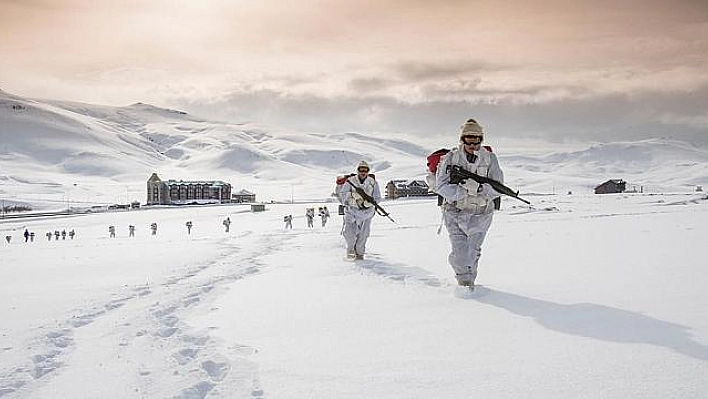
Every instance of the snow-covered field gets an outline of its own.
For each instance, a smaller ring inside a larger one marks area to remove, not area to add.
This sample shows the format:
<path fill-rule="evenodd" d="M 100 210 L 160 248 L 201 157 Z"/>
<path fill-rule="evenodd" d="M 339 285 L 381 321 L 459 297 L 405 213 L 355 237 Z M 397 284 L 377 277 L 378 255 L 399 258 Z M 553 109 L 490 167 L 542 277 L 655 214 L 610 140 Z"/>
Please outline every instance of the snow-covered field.
<path fill-rule="evenodd" d="M 698 194 L 529 196 L 534 208 L 507 199 L 495 219 L 483 249 L 478 282 L 485 286 L 472 298 L 457 294 L 447 261 L 448 243 L 445 230 L 436 235 L 441 216 L 432 199 L 383 202 L 396 221 L 375 217 L 366 261 L 345 262 L 340 217 L 335 214 L 326 227 L 305 228 L 304 207 L 326 204 L 269 204 L 265 212 L 253 213 L 245 206 L 168 208 L 57 218 L 0 221 L 0 234 L 14 236 L 10 244 L 0 241 L 0 398 L 605 398 L 705 398 L 708 391 L 708 298 L 704 289 L 708 276 L 708 253 L 703 245 L 708 216 L 708 198 Z M 77 231 L 75 240 L 46 241 L 45 232 L 65 228 Z M 24 243 L 21 235 L 25 227 L 38 233 L 34 243 Z M 294 214 L 294 230 L 284 230 L 282 216 Z M 225 233 L 220 221 L 227 216 L 232 219 L 231 233 Z M 117 226 L 117 238 L 108 238 L 108 225 Z M 136 237 L 128 238 L 128 224 L 137 225 Z M 158 222 L 158 235 L 150 236 L 149 224 Z M 183 225 L 189 219 L 195 224 L 190 236 Z"/>

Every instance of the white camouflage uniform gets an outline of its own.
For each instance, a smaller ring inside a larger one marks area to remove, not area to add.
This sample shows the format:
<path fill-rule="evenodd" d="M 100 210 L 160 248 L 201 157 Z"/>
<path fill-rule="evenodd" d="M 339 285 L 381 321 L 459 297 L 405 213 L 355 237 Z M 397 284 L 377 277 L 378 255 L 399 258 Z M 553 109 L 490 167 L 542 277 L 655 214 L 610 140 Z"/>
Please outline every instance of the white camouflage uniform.
<path fill-rule="evenodd" d="M 468 171 L 496 180 L 503 183 L 503 174 L 495 154 L 483 147 L 479 151 L 475 151 L 474 159 L 470 160 L 461 144 L 444 156 L 437 168 L 435 192 L 443 197 L 444 201 L 442 206 L 445 224 L 448 231 L 451 244 L 451 251 L 448 260 L 456 274 L 456 278 L 459 284 L 473 286 L 477 275 L 478 262 L 481 254 L 481 247 L 493 218 L 494 206 L 493 199 L 501 196 L 487 183 L 470 193 L 462 184 L 450 184 L 450 165 L 458 165 Z M 474 187 L 475 183 L 469 183 Z"/>
<path fill-rule="evenodd" d="M 371 221 L 375 213 L 375 209 L 373 205 L 366 201 L 357 193 L 352 185 L 346 182 L 337 189 L 337 195 L 340 202 L 345 206 L 344 225 L 344 229 L 343 234 L 346 242 L 348 255 L 355 255 L 359 257 L 364 256 L 366 244 L 370 233 Z M 381 199 L 381 194 L 378 184 L 373 177 L 367 176 L 362 183 L 358 176 L 354 175 L 346 179 L 358 187 L 360 187 L 378 203 Z"/>

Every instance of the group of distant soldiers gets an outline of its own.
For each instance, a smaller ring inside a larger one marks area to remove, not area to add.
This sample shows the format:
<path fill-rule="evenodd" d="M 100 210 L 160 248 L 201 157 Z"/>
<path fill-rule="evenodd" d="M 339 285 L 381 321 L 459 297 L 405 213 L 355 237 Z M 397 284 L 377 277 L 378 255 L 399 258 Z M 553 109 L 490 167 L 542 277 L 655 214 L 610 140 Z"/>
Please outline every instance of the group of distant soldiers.
<path fill-rule="evenodd" d="M 315 210 L 314 208 L 305 208 L 305 216 L 307 227 L 312 228 L 314 224 Z M 325 227 L 330 215 L 329 211 L 326 206 L 318 208 L 318 214 L 321 219 L 322 227 Z M 288 215 L 284 216 L 285 228 L 288 229 L 292 229 L 292 221 L 293 217 L 291 213 Z"/>
<path fill-rule="evenodd" d="M 48 231 L 45 235 L 50 242 L 54 236 L 57 241 L 60 239 L 65 240 L 67 236 L 73 240 L 76 234 L 74 228 L 68 231 L 65 229 L 60 230 L 62 231 L 56 230 L 52 231 Z M 23 233 L 24 241 L 25 243 L 30 242 L 34 242 L 35 236 L 36 236 L 35 232 L 25 229 Z M 6 235 L 5 240 L 9 245 L 12 240 L 12 235 Z"/>
<path fill-rule="evenodd" d="M 226 233 L 230 232 L 230 228 L 231 222 L 230 217 L 228 217 L 222 221 Z M 108 228 L 110 238 L 116 238 L 116 229 L 114 225 L 110 225 Z M 151 235 L 157 235 L 158 224 L 154 221 L 150 226 Z M 128 233 L 129 237 L 135 237 L 135 231 L 136 227 L 133 225 L 128 225 Z M 190 220 L 185 223 L 187 230 L 188 235 L 191 235 L 191 231 L 193 227 L 193 222 Z"/>
<path fill-rule="evenodd" d="M 45 234 L 45 235 L 50 242 L 54 236 L 57 241 L 60 239 L 65 240 L 67 236 L 72 240 L 76 237 L 76 233 L 74 229 L 68 231 L 66 229 L 50 231 Z M 36 234 L 26 229 L 25 229 L 23 234 L 25 242 L 34 242 Z M 231 222 L 230 217 L 226 217 L 222 222 L 226 233 L 229 233 Z M 116 226 L 111 224 L 108 228 L 109 236 L 111 238 L 116 238 Z M 128 237 L 135 237 L 136 230 L 136 226 L 132 224 L 128 226 Z M 158 225 L 155 221 L 150 226 L 151 235 L 157 235 Z M 191 220 L 184 223 L 187 229 L 187 233 L 190 234 L 193 227 L 192 221 Z M 5 240 L 9 245 L 12 240 L 12 235 L 6 235 Z"/>
<path fill-rule="evenodd" d="M 64 229 L 60 230 L 50 231 L 45 234 L 49 242 L 54 235 L 56 241 L 60 239 L 65 240 L 67 236 L 72 240 L 76 237 L 76 233 L 74 229 L 69 230 Z M 318 208 L 317 216 L 320 215 L 322 227 L 325 227 L 330 216 L 329 210 L 325 206 Z M 315 208 L 305 208 L 305 214 L 307 227 L 313 228 L 315 213 Z M 26 243 L 29 241 L 33 242 L 36 234 L 25 229 L 23 235 Z M 284 216 L 285 229 L 292 229 L 292 222 L 293 216 L 292 214 Z M 231 221 L 229 216 L 221 221 L 226 233 L 230 232 Z M 116 225 L 108 225 L 109 238 L 116 238 Z M 128 226 L 128 237 L 135 237 L 136 226 L 132 224 Z M 158 225 L 155 221 L 150 226 L 151 235 L 157 235 Z M 193 227 L 193 222 L 190 220 L 185 223 L 188 235 L 190 235 Z M 12 241 L 12 235 L 6 235 L 5 239 L 8 244 Z"/>

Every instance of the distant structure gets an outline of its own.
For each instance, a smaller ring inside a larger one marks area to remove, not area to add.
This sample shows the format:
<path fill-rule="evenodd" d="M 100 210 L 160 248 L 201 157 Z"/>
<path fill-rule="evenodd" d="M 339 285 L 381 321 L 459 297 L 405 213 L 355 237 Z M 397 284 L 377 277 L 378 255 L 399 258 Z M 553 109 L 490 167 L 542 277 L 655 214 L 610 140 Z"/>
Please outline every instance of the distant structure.
<path fill-rule="evenodd" d="M 400 180 L 391 180 L 386 185 L 386 199 L 394 199 L 402 197 L 419 196 L 424 196 L 435 195 L 429 192 L 429 185 L 423 180 L 415 180 L 411 181 L 399 179 Z"/>
<path fill-rule="evenodd" d="M 595 187 L 595 194 L 621 193 L 625 191 L 626 187 L 626 182 L 621 179 L 611 179 Z"/>
<path fill-rule="evenodd" d="M 231 202 L 236 203 L 251 203 L 256 202 L 256 195 L 244 189 L 243 189 L 238 192 L 234 194 L 232 194 L 231 201 Z"/>
<path fill-rule="evenodd" d="M 178 205 L 197 204 L 220 203 L 227 203 L 231 201 L 231 185 L 222 181 L 192 181 L 172 180 L 162 181 L 155 172 L 147 181 L 147 205 Z"/>

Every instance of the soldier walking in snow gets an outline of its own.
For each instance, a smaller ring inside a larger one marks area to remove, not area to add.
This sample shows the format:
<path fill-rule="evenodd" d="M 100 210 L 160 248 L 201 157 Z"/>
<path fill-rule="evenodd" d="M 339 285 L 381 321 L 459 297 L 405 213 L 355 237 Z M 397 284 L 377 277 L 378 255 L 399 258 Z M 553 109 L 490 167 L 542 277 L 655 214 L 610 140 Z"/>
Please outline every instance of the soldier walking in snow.
<path fill-rule="evenodd" d="M 322 227 L 325 227 L 328 219 L 330 216 L 330 214 L 326 206 L 322 208 L 320 208 L 320 215 L 322 223 Z"/>
<path fill-rule="evenodd" d="M 52 232 L 48 232 L 45 234 L 48 239 L 48 241 L 51 241 L 52 236 Z"/>
<path fill-rule="evenodd" d="M 28 230 L 26 229 L 25 229 L 23 234 L 25 239 L 25 243 L 27 243 L 29 239 L 30 234 Z"/>
<path fill-rule="evenodd" d="M 74 229 L 71 229 L 68 234 L 71 240 L 73 240 L 75 235 L 76 234 Z"/>
<path fill-rule="evenodd" d="M 381 199 L 381 195 L 378 183 L 369 174 L 370 169 L 368 163 L 361 161 L 357 167 L 357 174 L 352 176 L 348 177 L 346 183 L 337 186 L 336 191 L 339 200 L 345 207 L 344 224 L 343 233 L 347 246 L 347 250 L 346 254 L 348 259 L 363 259 L 366 245 L 370 232 L 371 221 L 375 214 L 375 208 L 373 204 L 366 200 L 358 193 L 354 187 L 360 188 L 371 198 L 378 203 Z"/>
<path fill-rule="evenodd" d="M 8 244 L 10 244 L 12 237 L 11 235 L 7 235 L 6 234 L 5 239 Z"/>
<path fill-rule="evenodd" d="M 470 172 L 503 182 L 503 174 L 496 156 L 488 148 L 482 147 L 483 129 L 474 119 L 469 119 L 461 127 L 459 134 L 460 144 L 443 157 L 437 169 L 435 192 L 445 198 L 442 206 L 445 225 L 448 231 L 451 244 L 451 251 L 448 260 L 455 273 L 458 284 L 473 289 L 477 275 L 478 262 L 481 254 L 481 247 L 493 219 L 494 199 L 500 196 L 489 184 L 480 184 L 469 178 L 457 184 L 450 184 L 450 171 L 452 165 L 457 165 Z"/>
<path fill-rule="evenodd" d="M 230 223 L 231 225 L 230 217 L 226 217 L 228 218 L 224 219 L 222 223 L 225 227 L 225 232 L 228 233 L 230 229 Z"/>
<path fill-rule="evenodd" d="M 129 237 L 134 237 L 135 235 L 135 226 L 133 225 L 129 225 Z"/>
<path fill-rule="evenodd" d="M 109 233 L 110 238 L 115 238 L 115 226 L 112 225 L 108 227 Z"/>
<path fill-rule="evenodd" d="M 54 234 L 55 238 L 55 240 L 59 240 L 60 235 L 60 231 L 59 230 L 55 230 Z"/>
<path fill-rule="evenodd" d="M 188 235 L 192 234 L 191 233 L 191 230 L 193 226 L 193 223 L 191 221 L 187 221 L 185 225 L 186 225 L 188 231 Z"/>
<path fill-rule="evenodd" d="M 30 232 L 30 242 L 34 242 L 35 234 L 35 232 Z"/>
<path fill-rule="evenodd" d="M 292 229 L 292 219 L 293 219 L 292 215 L 286 215 L 285 217 L 284 215 L 285 228 L 288 229 Z"/>
<path fill-rule="evenodd" d="M 62 240 L 66 240 L 65 239 L 67 235 L 67 233 L 65 229 L 64 228 L 61 232 Z"/>
<path fill-rule="evenodd" d="M 153 222 L 150 226 L 152 235 L 156 235 L 157 229 L 157 223 Z"/>
<path fill-rule="evenodd" d="M 314 208 L 306 208 L 306 212 L 305 216 L 306 216 L 307 227 L 313 228 L 314 212 Z"/>

